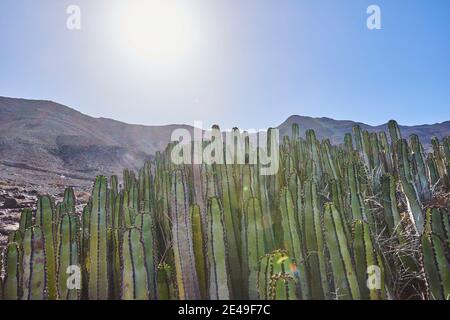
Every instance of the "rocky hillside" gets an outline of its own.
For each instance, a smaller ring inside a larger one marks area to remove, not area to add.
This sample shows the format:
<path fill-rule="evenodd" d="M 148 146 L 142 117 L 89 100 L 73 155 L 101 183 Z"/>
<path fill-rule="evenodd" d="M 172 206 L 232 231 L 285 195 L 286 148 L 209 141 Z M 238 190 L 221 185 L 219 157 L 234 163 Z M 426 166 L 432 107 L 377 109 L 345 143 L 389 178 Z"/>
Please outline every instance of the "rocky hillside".
<path fill-rule="evenodd" d="M 53 102 L 18 99 L 0 97 L 0 181 L 9 181 L 15 184 L 20 183 L 27 184 L 32 183 L 39 186 L 48 185 L 52 187 L 71 185 L 90 185 L 93 177 L 98 174 L 120 174 L 124 167 L 138 169 L 146 159 L 151 159 L 157 150 L 163 150 L 169 141 L 173 130 L 180 127 L 192 130 L 190 126 L 177 125 L 157 126 L 132 125 L 109 119 L 90 117 L 68 107 Z M 330 138 L 333 143 L 341 143 L 345 133 L 350 132 L 356 123 L 351 121 L 342 121 L 325 118 L 313 118 L 301 116 L 292 116 L 279 126 L 281 136 L 291 133 L 291 127 L 294 122 L 298 123 L 303 135 L 306 129 L 315 129 L 318 138 Z M 426 146 L 432 136 L 443 137 L 450 134 L 450 120 L 439 124 L 408 127 L 401 127 L 403 133 L 407 135 L 414 133 L 418 135 Z M 387 130 L 387 125 L 373 127 L 359 122 L 361 127 L 370 131 Z"/>
<path fill-rule="evenodd" d="M 37 101 L 7 98 L 0 97 L 0 167 L 0 178 L 16 180 L 50 177 L 52 181 L 64 179 L 87 180 L 90 184 L 94 176 L 101 173 L 107 174 L 120 173 L 122 169 L 126 167 L 135 169 L 141 166 L 146 159 L 150 159 L 156 151 L 164 149 L 170 139 L 171 132 L 179 126 L 147 126 L 131 125 L 108 119 L 90 117 L 65 106 L 50 101 Z"/>

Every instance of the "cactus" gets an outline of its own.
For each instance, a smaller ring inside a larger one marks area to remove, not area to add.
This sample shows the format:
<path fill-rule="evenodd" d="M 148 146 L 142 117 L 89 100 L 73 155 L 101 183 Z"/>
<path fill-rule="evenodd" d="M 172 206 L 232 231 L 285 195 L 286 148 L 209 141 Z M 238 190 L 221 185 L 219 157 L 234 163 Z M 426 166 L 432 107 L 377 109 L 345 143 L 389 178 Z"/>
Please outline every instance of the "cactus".
<path fill-rule="evenodd" d="M 224 227 L 223 214 L 223 210 L 217 198 L 210 198 L 208 201 L 208 247 L 209 275 L 208 279 L 209 287 L 209 293 L 210 299 L 216 300 L 217 299 L 222 300 L 230 298 L 229 281 L 230 281 L 228 269 L 229 269 L 228 263 L 227 240 L 226 232 Z"/>
<path fill-rule="evenodd" d="M 109 207 L 107 203 L 108 193 L 106 177 L 98 176 L 94 184 L 92 199 L 92 205 L 90 209 L 89 220 L 89 248 L 86 265 L 89 279 L 88 288 L 88 295 L 89 299 L 96 299 L 103 300 L 108 299 L 109 292 L 108 271 L 108 253 L 107 242 L 108 238 L 107 233 L 107 211 Z"/>
<path fill-rule="evenodd" d="M 175 262 L 175 267 L 177 279 L 177 284 L 179 292 L 179 297 L 181 300 L 188 299 L 200 299 L 200 293 L 196 271 L 195 257 L 193 250 L 192 229 L 189 212 L 190 206 L 185 174 L 180 170 L 175 170 L 172 175 L 172 182 L 171 217 L 173 224 L 172 228 L 173 246 Z"/>
<path fill-rule="evenodd" d="M 441 150 L 441 146 L 438 139 L 434 136 L 431 141 L 433 149 L 433 152 L 434 158 L 436 162 L 437 172 L 439 176 L 440 181 L 441 180 L 445 190 L 449 190 L 450 188 L 450 183 L 448 175 L 447 168 L 445 164 L 445 158 L 442 151 Z"/>
<path fill-rule="evenodd" d="M 34 227 L 32 212 L 26 209 L 22 213 L 18 229 L 8 235 L 8 244 L 3 254 L 5 261 L 4 275 L 0 282 L 3 299 L 296 299 L 384 299 L 409 297 L 417 292 L 424 298 L 445 299 L 450 297 L 450 248 L 450 227 L 447 200 L 450 147 L 450 137 L 441 142 L 433 138 L 433 153 L 426 154 L 417 136 L 411 135 L 408 142 L 402 138 L 398 125 L 392 120 L 389 124 L 391 145 L 384 132 L 370 133 L 357 126 L 353 129 L 354 142 L 351 134 L 346 134 L 343 146 L 333 146 L 328 139 L 318 141 L 313 130 L 306 131 L 306 139 L 301 138 L 298 126 L 293 124 L 292 138 L 284 137 L 279 153 L 279 172 L 271 176 L 262 175 L 264 167 L 261 163 L 253 164 L 175 165 L 169 160 L 174 143 L 141 168 L 138 175 L 128 169 L 124 171 L 124 188 L 120 186 L 117 176 L 112 176 L 109 189 L 106 177 L 96 177 L 90 200 L 84 208 L 81 217 L 75 216 L 75 194 L 72 188 L 65 189 L 63 201 L 54 206 L 51 197 L 40 196 Z M 244 133 L 247 161 L 251 160 L 249 135 Z M 277 140 L 273 130 L 268 130 L 268 147 Z M 75 285 L 81 270 L 81 289 Z M 231 151 L 224 147 L 224 160 L 229 161 L 227 152 Z"/>
<path fill-rule="evenodd" d="M 296 265 L 288 255 L 287 251 L 283 250 L 276 250 L 271 253 L 264 256 L 260 258 L 258 272 L 258 280 L 257 284 L 258 294 L 259 298 L 265 300 L 269 300 L 271 296 L 270 297 L 271 282 L 272 278 L 276 275 L 287 275 L 298 279 L 298 269 Z"/>
<path fill-rule="evenodd" d="M 22 277 L 23 285 L 23 299 L 28 300 L 43 300 L 48 298 L 48 288 L 46 268 L 47 268 L 47 256 L 45 250 L 45 242 L 43 233 L 40 226 L 34 226 L 26 230 L 23 242 L 23 257 L 22 261 L 23 279 Z"/>
<path fill-rule="evenodd" d="M 360 292 L 354 267 L 352 263 L 352 259 L 348 245 L 348 240 L 344 231 L 340 214 L 336 209 L 333 204 L 329 203 L 324 206 L 324 216 L 325 238 L 331 259 L 334 287 L 336 299 L 360 299 Z"/>
<path fill-rule="evenodd" d="M 347 172 L 348 182 L 350 189 L 350 196 L 351 208 L 352 216 L 353 220 L 358 220 L 367 219 L 362 199 L 361 199 L 359 182 L 357 178 L 357 172 L 356 165 L 350 162 L 347 167 Z"/>
<path fill-rule="evenodd" d="M 79 253 L 79 236 L 80 224 L 77 216 L 65 214 L 67 215 L 62 216 L 59 228 L 58 264 L 57 272 L 58 294 L 59 299 L 68 300 L 76 300 L 80 298 L 81 292 L 81 288 L 76 286 L 82 283 L 77 284 L 78 278 L 71 281 L 70 277 L 73 273 L 76 277 L 79 269 L 75 268 L 80 268 Z"/>
<path fill-rule="evenodd" d="M 450 262 L 447 256 L 450 251 L 449 245 L 444 242 L 441 238 L 431 232 L 425 232 L 421 238 L 423 261 L 424 268 L 431 298 L 440 300 L 445 299 L 449 299 L 450 295 Z"/>
<path fill-rule="evenodd" d="M 242 248 L 240 247 L 241 239 L 241 232 L 239 206 L 239 199 L 235 184 L 235 179 L 229 166 L 220 166 L 220 170 L 222 185 L 221 198 L 223 202 L 224 218 L 224 222 L 227 235 L 227 239 L 229 250 L 229 263 L 233 266 L 230 270 L 232 292 L 234 297 L 239 298 L 241 293 L 241 276 L 242 272 L 241 267 L 241 252 Z"/>
<path fill-rule="evenodd" d="M 280 209 L 282 220 L 282 227 L 284 239 L 283 240 L 283 247 L 288 251 L 290 255 L 296 262 L 299 271 L 301 294 L 303 299 L 310 299 L 309 277 L 307 271 L 301 238 L 298 231 L 296 220 L 294 217 L 294 206 L 292 202 L 292 198 L 289 189 L 284 188 L 280 195 Z"/>
<path fill-rule="evenodd" d="M 426 164 L 426 160 L 423 148 L 421 144 L 417 135 L 410 135 L 410 141 L 412 153 L 412 157 L 414 172 L 414 178 L 415 182 L 420 198 L 424 201 L 429 201 L 431 198 L 431 193 L 430 186 Z"/>
<path fill-rule="evenodd" d="M 163 264 L 158 267 L 157 272 L 157 282 L 158 300 L 175 300 L 179 298 L 177 294 L 175 285 L 172 274 L 171 268 L 167 264 Z"/>
<path fill-rule="evenodd" d="M 358 220 L 354 225 L 354 240 L 353 245 L 355 257 L 355 263 L 361 298 L 365 300 L 369 299 L 372 300 L 377 300 L 382 298 L 382 289 L 384 286 L 384 274 L 375 274 L 373 281 L 376 283 L 371 283 L 367 277 L 368 271 L 372 268 L 376 268 L 381 271 L 382 269 L 379 265 L 378 258 L 373 243 L 369 226 L 366 222 Z"/>
<path fill-rule="evenodd" d="M 398 125 L 396 121 L 394 120 L 390 120 L 388 123 L 388 127 L 391 139 L 392 144 L 395 145 L 398 140 L 402 139 L 401 133 Z"/>
<path fill-rule="evenodd" d="M 272 277 L 270 285 L 270 293 L 269 295 L 271 300 L 299 300 L 296 292 L 296 283 L 294 278 L 288 275 L 284 274 L 277 274 Z"/>
<path fill-rule="evenodd" d="M 248 255 L 248 265 L 249 273 L 248 278 L 249 297 L 252 301 L 258 298 L 258 290 L 257 286 L 258 276 L 258 267 L 259 260 L 266 252 L 264 237 L 264 232 L 262 211 L 257 198 L 252 198 L 248 200 L 245 218 L 245 224 L 247 245 L 248 247 L 246 251 Z"/>
<path fill-rule="evenodd" d="M 450 244 L 450 217 L 449 213 L 444 210 L 441 210 L 437 207 L 431 207 L 427 209 L 426 219 L 425 232 L 432 232 L 443 240 Z"/>
<path fill-rule="evenodd" d="M 325 285 L 322 277 L 326 275 L 323 263 L 324 262 L 323 249 L 319 250 L 318 239 L 321 240 L 322 233 L 320 229 L 320 223 L 317 202 L 317 192 L 315 183 L 311 181 L 306 181 L 305 186 L 305 214 L 304 212 L 305 220 L 305 225 L 303 229 L 305 230 L 305 241 L 306 247 L 307 265 L 309 270 L 320 270 L 320 272 L 315 271 L 310 273 L 311 297 L 316 300 L 324 298 L 324 292 L 322 286 Z M 317 236 L 316 233 L 320 233 Z"/>
<path fill-rule="evenodd" d="M 48 292 L 47 298 L 51 300 L 57 299 L 56 270 L 56 254 L 55 250 L 56 246 L 57 220 L 53 206 L 53 200 L 48 196 L 44 196 L 39 198 L 36 216 L 36 225 L 41 227 L 43 237 L 46 262 L 46 266 L 45 270 L 46 274 L 46 284 Z"/>
<path fill-rule="evenodd" d="M 202 300 L 207 298 L 207 272 L 205 248 L 206 239 L 202 227 L 200 208 L 197 204 L 191 205 L 190 211 L 192 226 L 194 252 L 196 268 L 201 296 Z"/>
<path fill-rule="evenodd" d="M 3 300 L 16 300 L 21 298 L 22 294 L 21 264 L 20 253 L 20 249 L 16 242 L 9 242 L 6 248 L 5 255 L 5 277 L 3 285 Z"/>
<path fill-rule="evenodd" d="M 400 178 L 402 182 L 403 190 L 406 196 L 408 207 L 408 211 L 418 233 L 421 233 L 423 230 L 424 220 L 422 210 L 422 205 L 416 188 L 413 181 L 413 177 L 411 171 L 411 167 L 410 154 L 408 146 L 406 140 L 402 139 L 397 141 L 396 145 L 397 149 L 397 162 L 399 173 Z"/>
<path fill-rule="evenodd" d="M 75 213 L 76 200 L 73 188 L 66 188 L 64 192 L 64 197 L 63 202 L 65 205 L 66 209 L 68 213 Z"/>
<path fill-rule="evenodd" d="M 142 232 L 142 241 L 144 246 L 145 258 L 145 263 L 148 276 L 148 284 L 149 294 L 151 299 L 156 299 L 157 295 L 157 281 L 156 277 L 157 269 L 157 261 L 158 257 L 156 240 L 154 236 L 155 232 L 153 217 L 150 213 L 141 213 L 136 218 L 138 225 Z"/>
<path fill-rule="evenodd" d="M 121 287 L 122 299 L 127 300 L 148 300 L 149 298 L 148 278 L 146 262 L 146 255 L 140 229 L 133 227 L 126 230 L 123 237 L 122 246 L 122 256 L 123 260 L 122 265 L 122 285 Z"/>
<path fill-rule="evenodd" d="M 24 235 L 26 229 L 32 226 L 32 211 L 29 209 L 24 209 L 21 213 L 19 225 L 19 229 L 18 229 L 22 236 Z"/>

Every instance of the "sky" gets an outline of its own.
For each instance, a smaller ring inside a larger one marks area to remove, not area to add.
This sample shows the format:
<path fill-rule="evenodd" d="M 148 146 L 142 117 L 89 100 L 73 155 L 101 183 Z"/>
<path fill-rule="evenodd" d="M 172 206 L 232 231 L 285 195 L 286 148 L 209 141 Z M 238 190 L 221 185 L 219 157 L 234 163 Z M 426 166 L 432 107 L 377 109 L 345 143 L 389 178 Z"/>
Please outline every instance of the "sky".
<path fill-rule="evenodd" d="M 217 122 L 222 128 L 262 129 L 278 125 L 292 114 L 359 121 L 378 126 L 392 118 L 405 125 L 442 122 L 450 119 L 450 0 L 235 0 L 54 0 L 0 0 L 0 96 L 52 100 L 66 105 L 91 116 L 110 118 L 130 123 L 156 125 L 202 122 L 207 126 Z M 381 11 L 381 30 L 368 30 L 366 22 L 368 5 L 377 4 Z M 70 30 L 66 21 L 74 17 L 67 9 L 74 4 L 80 9 L 80 29 Z"/>

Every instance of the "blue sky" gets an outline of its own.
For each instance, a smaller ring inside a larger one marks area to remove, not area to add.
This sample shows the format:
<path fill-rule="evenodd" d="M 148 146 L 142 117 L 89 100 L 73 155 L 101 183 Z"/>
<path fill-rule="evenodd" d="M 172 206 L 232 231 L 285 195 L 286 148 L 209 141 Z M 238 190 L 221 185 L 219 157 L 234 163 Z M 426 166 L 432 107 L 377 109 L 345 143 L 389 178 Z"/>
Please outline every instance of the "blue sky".
<path fill-rule="evenodd" d="M 450 0 L 370 0 L 183 0 L 183 17 L 191 18 L 192 30 L 187 48 L 171 61 L 143 57 L 134 53 L 138 48 L 128 46 L 123 36 L 126 22 L 118 19 L 129 0 L 0 0 L 0 95 L 5 96 L 53 100 L 67 105 L 89 115 L 106 117 L 132 123 L 149 124 L 188 123 L 201 119 L 207 125 L 218 123 L 224 128 L 235 126 L 260 129 L 279 124 L 292 114 L 354 120 L 377 125 L 393 118 L 406 125 L 450 121 Z M 381 8 L 382 30 L 368 30 L 366 26 L 366 8 L 375 3 Z M 66 27 L 66 7 L 73 3 L 81 8 L 81 30 L 69 31 Z M 146 41 L 146 30 L 140 30 L 142 42 Z"/>

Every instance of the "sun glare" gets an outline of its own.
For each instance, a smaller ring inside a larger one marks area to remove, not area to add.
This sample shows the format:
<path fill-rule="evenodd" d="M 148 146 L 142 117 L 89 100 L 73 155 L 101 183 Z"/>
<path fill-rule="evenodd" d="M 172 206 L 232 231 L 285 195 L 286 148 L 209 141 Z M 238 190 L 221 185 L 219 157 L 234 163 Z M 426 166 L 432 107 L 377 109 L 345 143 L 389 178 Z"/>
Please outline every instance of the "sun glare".
<path fill-rule="evenodd" d="M 183 4 L 183 2 L 174 0 L 134 0 L 132 1 L 122 1 L 116 9 L 113 21 L 116 31 L 112 36 L 117 37 L 118 45 L 124 49 L 126 53 L 130 58 L 135 57 L 139 58 L 140 63 L 148 62 L 149 63 L 163 65 L 170 65 L 177 64 L 184 61 L 194 54 L 199 37 L 199 32 L 191 8 Z"/>

